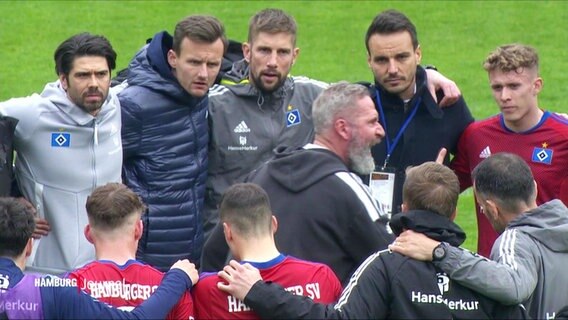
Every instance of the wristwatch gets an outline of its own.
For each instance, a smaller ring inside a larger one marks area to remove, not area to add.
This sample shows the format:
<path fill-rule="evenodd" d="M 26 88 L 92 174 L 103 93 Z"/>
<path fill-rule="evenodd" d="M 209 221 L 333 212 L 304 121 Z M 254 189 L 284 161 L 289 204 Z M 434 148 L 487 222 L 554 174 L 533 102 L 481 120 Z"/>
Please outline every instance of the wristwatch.
<path fill-rule="evenodd" d="M 432 260 L 435 261 L 440 261 L 446 256 L 447 252 L 448 244 L 445 242 L 441 242 L 440 244 L 433 249 L 432 256 Z"/>

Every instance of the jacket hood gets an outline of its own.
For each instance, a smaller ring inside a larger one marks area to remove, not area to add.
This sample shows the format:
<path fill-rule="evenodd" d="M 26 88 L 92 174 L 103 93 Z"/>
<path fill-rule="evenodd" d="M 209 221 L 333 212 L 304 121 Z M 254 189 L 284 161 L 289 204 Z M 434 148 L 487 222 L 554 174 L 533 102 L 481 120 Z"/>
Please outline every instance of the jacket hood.
<path fill-rule="evenodd" d="M 554 252 L 568 252 L 568 208 L 559 200 L 552 200 L 537 207 L 521 215 L 509 223 L 508 228 L 511 227 L 517 228 L 535 239 Z"/>
<path fill-rule="evenodd" d="M 266 164 L 266 170 L 271 177 L 286 189 L 292 192 L 297 193 L 315 184 L 326 177 L 334 174 L 337 172 L 344 172 L 348 170 L 339 157 L 329 150 L 320 147 L 307 149 L 302 148 L 280 147 L 275 150 L 275 158 L 270 161 Z"/>
<path fill-rule="evenodd" d="M 230 84 L 235 84 L 239 83 L 244 80 L 247 80 L 249 72 L 249 63 L 244 59 L 240 59 L 242 60 L 237 61 L 232 64 L 231 70 L 223 75 L 223 82 Z"/>
<path fill-rule="evenodd" d="M 466 234 L 460 227 L 449 219 L 437 213 L 424 210 L 411 210 L 411 211 L 400 213 L 393 216 L 390 222 L 391 230 L 398 236 L 405 229 L 409 229 L 424 234 L 434 240 L 446 242 L 453 246 L 459 246 L 466 240 Z"/>
<path fill-rule="evenodd" d="M 41 94 L 41 97 L 47 99 L 52 103 L 57 106 L 60 110 L 66 114 L 78 124 L 81 125 L 85 125 L 95 119 L 95 117 L 88 113 L 71 101 L 68 97 L 59 80 L 46 84 Z M 109 91 L 108 96 L 104 102 L 97 117 L 102 118 L 112 109 L 119 105 L 116 96 Z"/>
<path fill-rule="evenodd" d="M 165 30 L 156 34 L 149 43 L 139 50 L 129 65 L 128 79 L 128 85 L 132 86 L 136 85 L 148 88 L 161 93 L 178 101 L 199 100 L 204 98 L 199 98 L 193 97 L 182 88 L 174 75 L 170 66 L 167 60 L 167 52 L 172 48 L 173 42 L 173 38 Z"/>

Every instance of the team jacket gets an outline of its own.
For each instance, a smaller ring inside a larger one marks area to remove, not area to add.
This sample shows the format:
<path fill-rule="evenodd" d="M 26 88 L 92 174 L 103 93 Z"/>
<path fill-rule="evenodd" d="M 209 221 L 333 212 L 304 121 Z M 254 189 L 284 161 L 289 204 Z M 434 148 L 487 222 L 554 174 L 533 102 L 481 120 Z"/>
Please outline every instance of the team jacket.
<path fill-rule="evenodd" d="M 58 81 L 47 84 L 41 95 L 35 94 L 29 97 L 12 99 L 0 104 L 0 114 L 18 119 L 15 134 L 14 147 L 17 152 L 15 172 L 20 191 L 37 208 L 38 216 L 47 220 L 51 227 L 51 232 L 34 243 L 34 251 L 28 262 L 28 270 L 49 273 L 61 274 L 95 259 L 93 246 L 83 237 L 83 230 L 88 221 L 85 207 L 86 199 L 96 187 L 111 182 L 121 182 L 122 151 L 121 146 L 121 118 L 118 99 L 110 92 L 97 117 L 93 117 L 71 102 Z"/>
<path fill-rule="evenodd" d="M 474 120 L 462 96 L 455 104 L 441 109 L 434 100 L 427 88 L 427 79 L 425 70 L 418 65 L 416 73 L 416 93 L 407 104 L 396 95 L 389 93 L 377 84 L 369 87 L 370 93 L 379 114 L 379 120 L 387 135 L 380 143 L 372 147 L 372 153 L 378 168 L 383 166 L 387 153 L 387 137 L 393 144 L 395 138 L 403 126 L 404 122 L 413 112 L 414 108 L 418 108 L 415 115 L 408 124 L 389 159 L 387 167 L 393 168 L 396 173 L 394 192 L 393 213 L 400 212 L 400 206 L 402 202 L 402 189 L 405 178 L 405 171 L 408 166 L 416 166 L 428 161 L 434 161 L 439 151 L 444 146 L 448 151 L 444 164 L 449 165 L 450 154 L 456 154 L 458 150 L 458 141 L 465 128 Z M 377 100 L 380 96 L 383 113 L 381 114 Z M 438 101 L 442 100 L 443 95 L 441 90 L 438 94 Z"/>
<path fill-rule="evenodd" d="M 308 297 L 314 301 L 324 303 L 330 303 L 336 301 L 341 291 L 341 284 L 331 269 L 325 265 L 306 261 L 280 255 L 270 261 L 262 262 L 247 262 L 259 269 L 263 279 L 279 284 L 292 293 Z M 252 310 L 240 300 L 223 292 L 217 288 L 217 283 L 223 280 L 214 273 L 202 274 L 200 280 L 192 290 L 192 295 L 195 301 L 196 319 L 254 319 L 258 318 Z"/>
<path fill-rule="evenodd" d="M 485 319 L 490 318 L 513 319 L 526 317 L 521 306 L 506 307 L 469 289 L 450 279 L 445 273 L 438 269 L 430 262 L 418 261 L 384 249 L 372 255 L 364 261 L 351 278 L 348 285 L 335 305 L 318 304 L 308 299 L 291 295 L 273 283 L 256 282 L 243 301 L 264 319 L 291 319 L 295 318 L 318 319 L 340 318 L 345 319 Z M 392 217 L 391 226 L 397 235 L 404 228 L 421 232 L 440 241 L 446 241 L 455 247 L 465 240 L 465 235 L 459 227 L 441 215 L 426 211 L 412 211 Z"/>
<path fill-rule="evenodd" d="M 327 84 L 303 77 L 288 77 L 280 88 L 269 94 L 263 94 L 246 80 L 230 85 L 219 85 L 212 88 L 209 95 L 209 127 L 210 131 L 209 160 L 206 199 L 206 212 L 204 222 L 204 229 L 207 235 L 219 220 L 217 211 L 221 196 L 228 187 L 235 183 L 243 181 L 246 176 L 264 162 L 273 157 L 273 150 L 280 145 L 301 146 L 312 141 L 314 135 L 311 115 L 312 103 Z M 247 71 L 243 61 L 234 64 L 233 73 L 238 73 L 241 79 L 246 77 Z"/>
<path fill-rule="evenodd" d="M 274 159 L 266 163 L 251 175 L 248 181 L 259 185 L 268 193 L 273 212 L 279 222 L 279 228 L 275 235 L 276 245 L 281 252 L 303 259 L 327 264 L 334 271 L 342 283 L 346 283 L 353 271 L 372 253 L 387 246 L 393 239 L 383 224 L 384 219 L 370 194 L 357 175 L 353 174 L 336 154 L 324 148 L 310 144 L 303 148 L 279 148 Z M 228 250 L 223 238 L 222 228 L 218 225 L 205 247 L 205 254 L 210 261 L 201 267 L 219 270 L 223 267 Z M 224 255 L 215 252 L 224 246 Z M 210 262 L 217 257 L 221 257 L 221 261 Z"/>
<path fill-rule="evenodd" d="M 500 152 L 509 152 L 519 155 L 530 167 L 538 186 L 537 203 L 541 204 L 554 199 L 559 199 L 568 205 L 568 121 L 555 114 L 545 111 L 539 123 L 532 128 L 524 132 L 517 133 L 510 130 L 506 127 L 501 114 L 471 124 L 460 138 L 458 152 L 451 165 L 460 180 L 460 186 L 463 191 L 472 186 L 471 173 L 480 162 L 491 155 Z M 491 225 L 478 206 L 476 205 L 478 228 L 478 254 L 488 257 L 494 242 L 498 236 Z"/>
<path fill-rule="evenodd" d="M 119 310 L 100 302 L 78 289 L 72 279 L 64 279 L 50 276 L 44 277 L 32 274 L 24 275 L 20 268 L 10 259 L 0 258 L 0 319 L 121 319 L 163 319 L 171 308 L 182 294 L 191 288 L 191 282 L 189 278 L 183 271 L 175 269 L 168 272 L 155 294 L 137 308 L 131 311 Z"/>
<path fill-rule="evenodd" d="M 165 274 L 152 267 L 135 260 L 129 260 L 123 265 L 118 265 L 112 261 L 98 260 L 70 273 L 68 277 L 76 280 L 77 286 L 82 290 L 98 300 L 120 308 L 124 310 L 131 310 L 149 298 L 157 288 Z M 184 294 L 168 315 L 166 319 L 190 319 L 194 318 L 193 305 L 189 292 L 185 292 Z"/>
<path fill-rule="evenodd" d="M 553 319 L 556 312 L 566 305 L 567 300 L 565 292 L 568 287 L 568 275 L 564 268 L 568 263 L 568 209 L 560 200 L 553 200 L 525 213 L 520 215 L 509 223 L 504 233 L 500 235 L 493 247 L 491 254 L 492 261 L 468 254 L 458 249 L 452 248 L 444 259 L 436 264 L 451 276 L 454 280 L 462 282 L 466 285 L 506 304 L 520 303 L 524 304 L 531 318 L 536 319 Z"/>
<path fill-rule="evenodd" d="M 165 56 L 172 45 L 172 37 L 164 31 L 154 36 L 150 43 L 139 51 L 130 63 L 127 82 L 129 86 L 118 94 L 122 107 L 122 135 L 124 155 L 123 182 L 141 196 L 148 207 L 147 213 L 143 215 L 144 233 L 139 243 L 137 258 L 163 271 L 167 270 L 176 260 L 187 258 L 196 262 L 200 257 L 203 243 L 202 224 L 202 214 L 208 163 L 207 158 L 208 133 L 207 114 L 208 97 L 194 98 L 182 88 L 173 74 Z"/>

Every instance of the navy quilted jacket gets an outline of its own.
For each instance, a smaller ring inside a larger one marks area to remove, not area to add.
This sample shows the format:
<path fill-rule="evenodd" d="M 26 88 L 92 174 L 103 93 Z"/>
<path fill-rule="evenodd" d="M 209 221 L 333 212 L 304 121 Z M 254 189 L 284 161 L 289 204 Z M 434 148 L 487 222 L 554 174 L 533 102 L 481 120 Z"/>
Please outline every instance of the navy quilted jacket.
<path fill-rule="evenodd" d="M 119 95 L 122 108 L 123 176 L 124 183 L 141 196 L 148 207 L 147 213 L 143 215 L 144 232 L 139 244 L 137 258 L 162 270 L 167 270 L 177 259 L 188 258 L 192 261 L 199 261 L 203 239 L 201 221 L 207 171 L 208 124 L 206 119 L 208 100 L 207 96 L 200 98 L 191 97 L 179 84 L 173 75 L 167 60 L 167 52 L 172 46 L 172 37 L 166 32 L 160 32 L 153 37 L 152 41 L 138 52 L 129 65 L 128 85 Z"/>

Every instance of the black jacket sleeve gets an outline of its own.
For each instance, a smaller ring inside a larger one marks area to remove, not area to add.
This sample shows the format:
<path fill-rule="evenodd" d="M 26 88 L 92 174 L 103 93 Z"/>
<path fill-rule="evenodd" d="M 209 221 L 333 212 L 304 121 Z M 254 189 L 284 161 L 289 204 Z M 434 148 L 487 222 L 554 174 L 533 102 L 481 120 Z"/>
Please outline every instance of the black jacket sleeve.
<path fill-rule="evenodd" d="M 328 305 L 316 303 L 311 299 L 305 296 L 295 295 L 286 291 L 280 286 L 274 283 L 259 281 L 253 285 L 253 286 L 245 298 L 244 303 L 253 309 L 258 316 L 263 319 L 336 319 L 341 317 L 341 314 L 333 308 L 333 304 Z"/>
<path fill-rule="evenodd" d="M 390 281 L 388 275 L 383 271 L 386 269 L 379 257 L 380 253 L 376 253 L 363 262 L 351 278 L 348 285 L 344 290 L 336 305 L 316 303 L 308 297 L 292 295 L 277 284 L 259 281 L 253 286 L 245 298 L 244 303 L 251 307 L 262 319 L 358 319 L 385 318 L 388 314 L 390 302 Z"/>

